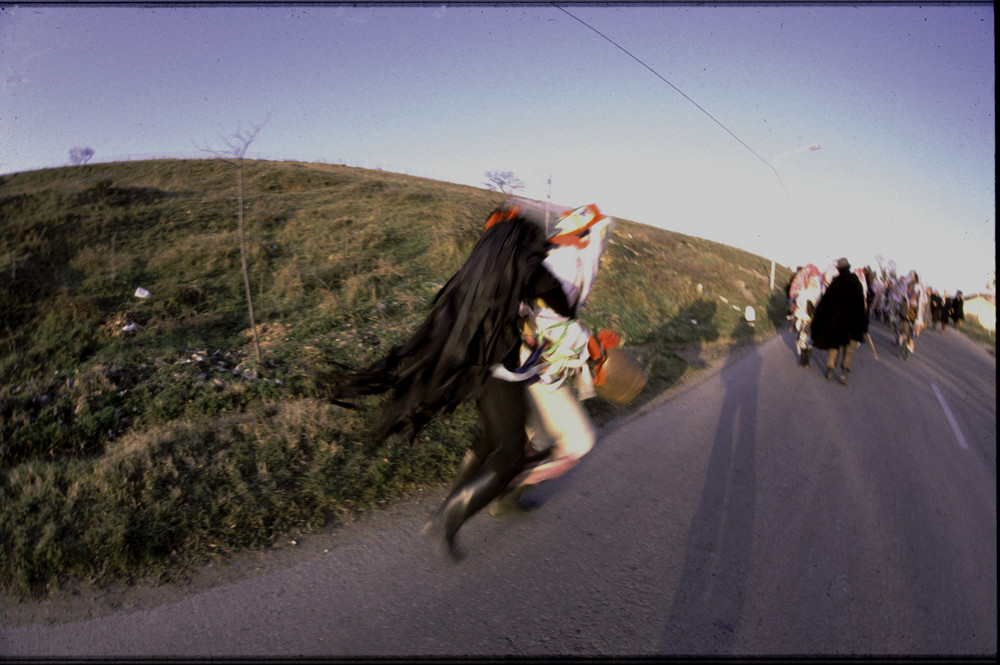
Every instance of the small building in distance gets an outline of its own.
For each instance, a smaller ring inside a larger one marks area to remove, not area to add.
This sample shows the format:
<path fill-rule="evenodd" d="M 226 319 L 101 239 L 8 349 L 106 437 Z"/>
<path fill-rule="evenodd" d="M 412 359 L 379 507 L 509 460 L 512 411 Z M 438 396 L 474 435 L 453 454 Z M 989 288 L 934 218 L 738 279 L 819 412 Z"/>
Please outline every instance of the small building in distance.
<path fill-rule="evenodd" d="M 964 302 L 964 315 L 967 317 L 975 317 L 981 326 L 986 329 L 995 333 L 996 327 L 996 296 L 991 294 L 978 294 L 966 298 Z"/>

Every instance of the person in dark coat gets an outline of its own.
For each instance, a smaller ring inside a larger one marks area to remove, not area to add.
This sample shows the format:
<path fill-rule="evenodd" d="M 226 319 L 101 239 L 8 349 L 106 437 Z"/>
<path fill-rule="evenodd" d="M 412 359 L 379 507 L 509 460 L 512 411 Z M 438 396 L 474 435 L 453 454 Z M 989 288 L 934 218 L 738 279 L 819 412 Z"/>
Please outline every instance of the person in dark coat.
<path fill-rule="evenodd" d="M 964 300 L 962 291 L 957 291 L 956 295 L 951 304 L 951 317 L 954 324 L 956 326 L 960 325 L 964 320 Z"/>
<path fill-rule="evenodd" d="M 838 275 L 834 277 L 818 303 L 811 325 L 811 332 L 815 348 L 828 350 L 826 378 L 831 378 L 840 356 L 842 372 L 839 379 L 842 384 L 847 385 L 847 375 L 850 371 L 852 359 L 858 343 L 862 342 L 868 331 L 868 319 L 864 289 L 858 277 L 850 271 L 850 264 L 846 258 L 841 258 L 837 264 Z"/>
<path fill-rule="evenodd" d="M 932 323 L 932 327 L 936 327 L 940 322 L 943 305 L 943 301 L 940 294 L 936 290 L 932 290 L 930 297 L 930 308 Z"/>

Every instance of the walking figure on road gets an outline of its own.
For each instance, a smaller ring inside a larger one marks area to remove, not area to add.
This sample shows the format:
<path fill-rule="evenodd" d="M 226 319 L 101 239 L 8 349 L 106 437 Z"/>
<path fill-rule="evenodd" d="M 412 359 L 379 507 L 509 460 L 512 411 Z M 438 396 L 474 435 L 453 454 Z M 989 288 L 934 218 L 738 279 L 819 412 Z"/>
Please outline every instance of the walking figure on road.
<path fill-rule="evenodd" d="M 941 320 L 941 328 L 942 334 L 944 334 L 949 320 L 953 314 L 953 300 L 949 296 L 947 291 L 945 291 L 942 299 Z"/>
<path fill-rule="evenodd" d="M 457 531 L 474 513 L 502 496 L 500 512 L 531 507 L 519 497 L 523 488 L 563 474 L 594 446 L 596 431 L 576 396 L 587 399 L 604 379 L 607 351 L 618 343 L 615 333 L 590 334 L 575 318 L 590 294 L 614 222 L 591 204 L 562 215 L 551 233 L 537 216 L 513 206 L 495 210 L 467 261 L 436 295 L 431 312 L 411 338 L 365 370 L 344 378 L 327 396 L 336 400 L 392 391 L 392 398 L 377 437 L 401 433 L 413 440 L 424 425 L 437 414 L 449 412 L 465 399 L 476 400 L 482 434 L 472 443 L 461 464 L 448 495 L 422 531 L 444 553 L 458 560 L 462 555 L 455 542 Z"/>
<path fill-rule="evenodd" d="M 953 323 L 956 327 L 962 324 L 964 320 L 964 298 L 961 290 L 958 290 L 952 302 L 951 301 L 950 313 Z"/>
<path fill-rule="evenodd" d="M 828 350 L 826 378 L 830 379 L 833 375 L 839 357 L 841 370 L 840 383 L 847 385 L 854 353 L 859 343 L 863 341 L 868 331 L 868 318 L 864 290 L 859 278 L 850 271 L 850 262 L 845 258 L 841 258 L 836 265 L 838 273 L 830 282 L 819 301 L 811 325 L 812 338 L 815 348 Z"/>
<path fill-rule="evenodd" d="M 794 329 L 797 333 L 796 340 L 796 349 L 801 367 L 808 367 L 813 346 L 809 341 L 809 328 L 816 305 L 820 298 L 822 283 L 822 275 L 818 267 L 812 264 L 808 264 L 797 272 L 789 288 L 789 294 L 794 322 Z"/>

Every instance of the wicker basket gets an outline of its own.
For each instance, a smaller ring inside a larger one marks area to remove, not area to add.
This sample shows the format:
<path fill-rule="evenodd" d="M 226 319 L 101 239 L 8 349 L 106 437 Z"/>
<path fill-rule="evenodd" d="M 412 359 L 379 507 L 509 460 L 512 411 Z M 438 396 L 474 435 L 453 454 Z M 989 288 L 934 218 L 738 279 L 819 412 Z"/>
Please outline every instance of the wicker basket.
<path fill-rule="evenodd" d="M 648 379 L 648 373 L 640 363 L 624 350 L 616 347 L 607 350 L 607 359 L 604 366 L 605 376 L 604 384 L 594 386 L 597 396 L 605 400 L 618 405 L 626 405 L 636 398 L 645 386 Z"/>

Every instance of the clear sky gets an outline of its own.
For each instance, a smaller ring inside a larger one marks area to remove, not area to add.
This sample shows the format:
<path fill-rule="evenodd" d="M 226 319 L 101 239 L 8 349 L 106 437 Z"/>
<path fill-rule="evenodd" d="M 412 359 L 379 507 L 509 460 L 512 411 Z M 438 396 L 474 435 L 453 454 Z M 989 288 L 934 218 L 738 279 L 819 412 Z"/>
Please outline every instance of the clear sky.
<path fill-rule="evenodd" d="M 993 4 L 956 5 L 564 6 L 439 5 L 431 6 L 264 5 L 179 7 L 27 5 L 0 9 L 0 174 L 66 165 L 71 147 L 91 146 L 95 162 L 154 157 L 204 157 L 198 147 L 224 148 L 223 137 L 269 120 L 249 150 L 249 158 L 342 163 L 482 186 L 486 171 L 511 171 L 526 184 L 524 196 L 546 199 L 568 207 L 594 202 L 609 214 L 745 248 L 788 265 L 826 264 L 841 256 L 875 266 L 878 254 L 943 291 L 981 292 L 995 269 L 995 48 Z"/>

